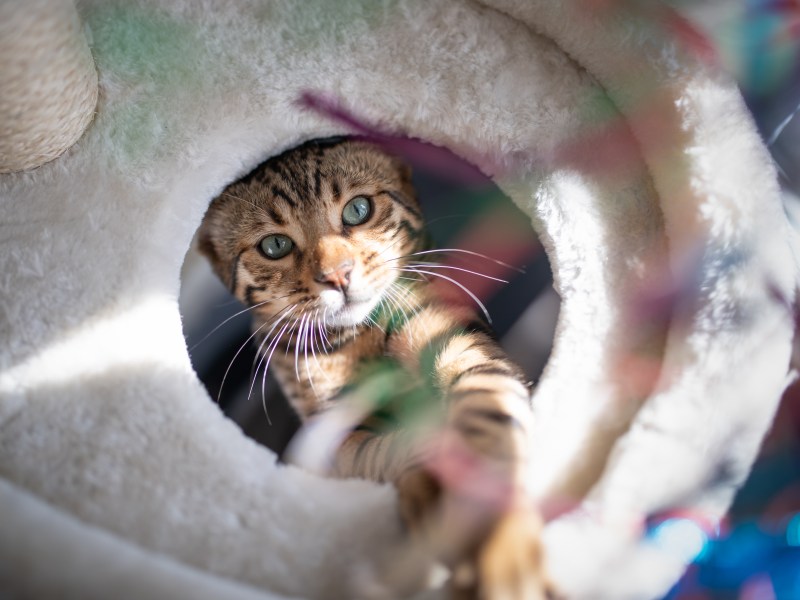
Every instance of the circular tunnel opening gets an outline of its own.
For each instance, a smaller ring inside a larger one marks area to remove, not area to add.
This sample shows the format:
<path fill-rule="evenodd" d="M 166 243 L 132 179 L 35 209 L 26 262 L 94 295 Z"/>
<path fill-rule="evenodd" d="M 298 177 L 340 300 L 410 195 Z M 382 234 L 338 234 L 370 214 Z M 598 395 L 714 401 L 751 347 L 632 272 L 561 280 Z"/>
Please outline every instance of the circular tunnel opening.
<path fill-rule="evenodd" d="M 405 156 L 413 168 L 412 178 L 435 249 L 454 249 L 444 253 L 449 281 L 439 278 L 431 282 L 447 301 L 470 305 L 479 316 L 484 310 L 463 288 L 470 291 L 484 306 L 491 319 L 491 328 L 510 358 L 522 368 L 531 382 L 535 383 L 541 375 L 551 350 L 560 303 L 552 284 L 552 276 L 548 259 L 526 215 L 487 177 L 452 153 L 436 148 L 437 153 L 445 153 L 453 168 L 432 167 L 424 156 Z M 252 385 L 257 363 L 256 344 L 250 339 L 251 319 L 246 309 L 219 280 L 193 244 L 185 259 L 179 300 L 184 333 L 193 367 L 212 399 L 218 402 L 224 414 L 238 424 L 246 435 L 281 455 L 301 423 L 272 375 L 267 373 L 263 399 L 260 373 L 257 385 Z M 467 179 L 458 175 L 467 172 L 471 174 Z"/>

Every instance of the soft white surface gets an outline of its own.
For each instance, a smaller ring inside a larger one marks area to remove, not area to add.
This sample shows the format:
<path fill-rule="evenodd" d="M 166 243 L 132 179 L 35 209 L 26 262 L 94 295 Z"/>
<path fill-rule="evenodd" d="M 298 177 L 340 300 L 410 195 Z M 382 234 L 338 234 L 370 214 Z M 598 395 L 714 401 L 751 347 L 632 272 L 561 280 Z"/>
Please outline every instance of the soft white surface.
<path fill-rule="evenodd" d="M 557 577 L 575 595 L 597 598 L 649 597 L 666 591 L 680 567 L 680 557 L 653 557 L 649 547 L 610 550 L 621 543 L 621 534 L 637 535 L 637 521 L 653 512 L 676 506 L 696 511 L 712 522 L 723 514 L 750 467 L 786 384 L 792 333 L 791 313 L 774 295 L 793 298 L 795 271 L 788 244 L 789 230 L 782 211 L 774 169 L 733 83 L 704 69 L 676 47 L 663 43 L 643 21 L 603 23 L 564 2 L 552 11 L 537 11 L 528 2 L 502 1 L 504 11 L 559 41 L 562 48 L 598 79 L 616 105 L 626 114 L 660 199 L 672 273 L 695 269 L 699 291 L 682 326 L 674 322 L 666 342 L 661 380 L 614 449 L 601 479 L 591 491 L 585 509 L 554 524 L 548 533 L 551 564 Z M 570 399 L 571 411 L 562 409 L 570 388 L 566 378 L 560 379 L 564 388 L 543 390 L 534 397 L 540 414 L 538 443 L 543 462 L 549 462 L 561 431 L 576 431 L 574 417 L 583 420 L 603 397 Z M 623 392 L 596 412 L 607 422 L 633 401 Z M 550 369 L 569 368 L 580 345 L 556 348 Z M 654 122 L 641 114 L 655 108 L 661 135 L 653 135 Z M 580 462 L 585 456 L 568 449 L 554 455 Z M 658 94 L 641 94 L 655 81 L 659 86 Z M 627 578 L 608 577 L 623 565 Z M 627 237 L 631 232 L 620 222 L 617 234 Z"/>
<path fill-rule="evenodd" d="M 347 598 L 387 562 L 399 537 L 391 490 L 363 482 L 326 481 L 275 463 L 274 457 L 242 436 L 208 399 L 191 370 L 181 334 L 176 298 L 181 261 L 211 196 L 264 157 L 309 138 L 342 130 L 296 108 L 293 103 L 306 88 L 331 92 L 369 119 L 455 149 L 496 177 L 542 229 L 563 301 L 554 353 L 535 399 L 539 421 L 532 485 L 541 497 L 589 491 L 589 504 L 550 526 L 547 548 L 557 581 L 577 597 L 644 598 L 661 593 L 681 570 L 680 558 L 656 549 L 636 547 L 630 522 L 673 502 L 688 503 L 719 517 L 749 467 L 785 383 L 791 334 L 789 315 L 769 295 L 769 285 L 791 298 L 794 276 L 772 168 L 732 84 L 718 80 L 641 28 L 620 31 L 570 2 L 495 0 L 482 4 L 454 1 L 165 3 L 117 1 L 82 2 L 78 7 L 90 31 L 102 89 L 97 118 L 85 137 L 64 157 L 32 173 L 0 177 L 0 294 L 0 472 L 4 495 L 32 494 L 87 523 L 126 539 L 141 550 L 280 594 L 319 598 Z M 645 265 L 662 258 L 677 269 L 688 255 L 741 249 L 733 267 L 713 262 L 702 272 L 703 300 L 685 328 L 671 330 L 665 347 L 649 338 L 644 344 L 663 354 L 672 376 L 645 400 L 610 375 L 610 365 L 638 339 L 624 301 L 646 274 Z M 604 110 L 634 111 L 630 80 L 654 76 L 665 93 L 659 108 L 670 137 L 656 140 L 634 118 L 621 146 L 641 155 L 619 179 L 579 171 L 554 159 L 561 144 L 577 137 L 595 116 L 581 110 L 599 91 L 592 76 L 609 92 Z M 38 562 L 38 568 L 65 582 L 66 565 Z M 721 464 L 729 475 L 712 488 L 706 480 Z M 13 518 L 21 504 L 5 501 L 3 518 Z M 176 597 L 194 585 L 175 576 Z M 0 535 L 0 552 L 13 553 L 14 542 Z M 87 589 L 100 598 L 103 584 L 94 580 Z M 663 143 L 682 168 L 664 159 Z"/>
<path fill-rule="evenodd" d="M 0 519 L 0 539 L 11 541 L 0 544 L 0 591 L 8 598 L 64 599 L 109 598 L 138 600 L 144 598 L 202 600 L 217 600 L 223 598 L 234 600 L 279 600 L 286 597 L 269 594 L 189 568 L 164 555 L 146 551 L 105 531 L 79 521 L 69 514 L 55 509 L 33 496 L 0 480 L 0 514 L 14 517 Z"/>

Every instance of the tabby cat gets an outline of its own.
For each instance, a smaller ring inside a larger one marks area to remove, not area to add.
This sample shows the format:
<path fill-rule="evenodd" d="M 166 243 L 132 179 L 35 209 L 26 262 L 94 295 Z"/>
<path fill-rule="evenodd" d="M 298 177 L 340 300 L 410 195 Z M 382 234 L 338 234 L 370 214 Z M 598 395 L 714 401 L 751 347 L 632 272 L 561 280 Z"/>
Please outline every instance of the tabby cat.
<path fill-rule="evenodd" d="M 539 517 L 527 502 L 522 483 L 528 457 L 527 439 L 531 421 L 530 392 L 524 377 L 470 310 L 444 303 L 432 291 L 427 278 L 449 267 L 434 263 L 407 164 L 364 141 L 344 137 L 310 141 L 270 159 L 228 187 L 212 201 L 199 232 L 199 248 L 228 289 L 252 310 L 261 364 L 269 364 L 295 410 L 304 421 L 335 405 L 342 391 L 366 371 L 371 360 L 389 361 L 406 373 L 404 380 L 430 392 L 427 402 L 439 445 L 433 454 L 478 457 L 494 485 L 507 491 L 479 518 L 467 524 L 448 525 L 448 516 L 474 504 L 461 485 L 447 481 L 430 466 L 431 444 L 415 448 L 401 425 L 392 427 L 374 415 L 352 431 L 333 458 L 335 475 L 392 482 L 398 490 L 401 516 L 412 537 L 427 541 L 439 558 L 454 567 L 452 594 L 462 597 L 540 598 L 546 590 L 539 548 Z"/>

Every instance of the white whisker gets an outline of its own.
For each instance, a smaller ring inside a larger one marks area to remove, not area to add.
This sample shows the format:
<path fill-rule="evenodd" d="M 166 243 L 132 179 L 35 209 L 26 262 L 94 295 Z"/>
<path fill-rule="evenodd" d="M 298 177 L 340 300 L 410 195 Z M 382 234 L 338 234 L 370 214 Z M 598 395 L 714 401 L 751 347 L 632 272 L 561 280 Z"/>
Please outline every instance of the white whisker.
<path fill-rule="evenodd" d="M 275 298 L 258 303 L 252 306 L 247 307 L 228 317 L 220 323 L 209 332 L 200 340 L 191 346 L 188 350 L 191 352 L 201 344 L 220 328 L 233 319 L 249 311 L 265 305 L 288 297 L 293 294 L 295 290 L 292 290 L 291 292 L 281 297 Z"/>
<path fill-rule="evenodd" d="M 439 273 L 423 270 L 415 267 L 415 268 L 407 267 L 399 270 L 405 271 L 407 269 L 412 272 L 425 274 L 443 279 L 452 283 L 462 289 L 466 293 L 478 304 L 486 318 L 488 323 L 491 325 L 492 321 L 487 309 L 477 296 L 462 284 L 455 280 Z"/>
<path fill-rule="evenodd" d="M 271 427 L 272 422 L 270 417 L 268 413 L 266 401 L 266 381 L 268 370 L 266 366 L 265 367 L 262 374 L 261 391 L 261 397 L 262 407 L 268 423 Z"/>
<path fill-rule="evenodd" d="M 387 290 L 388 296 L 398 313 L 406 315 L 406 313 L 401 304 L 402 303 L 407 308 L 409 313 L 413 314 L 415 309 L 411 304 L 408 298 L 408 295 L 414 293 L 393 281 Z M 412 328 L 406 326 L 405 331 L 409 346 L 413 346 Z"/>
<path fill-rule="evenodd" d="M 410 263 L 406 266 L 412 267 L 433 268 L 450 269 L 468 273 L 491 280 L 506 284 L 510 283 L 506 280 L 491 276 L 472 270 L 464 268 L 436 263 L 422 263 Z"/>
<path fill-rule="evenodd" d="M 287 356 L 293 340 L 299 320 L 304 315 L 300 315 L 300 317 L 296 317 L 291 327 L 288 332 L 289 336 L 287 343 L 285 352 L 285 356 Z"/>
<path fill-rule="evenodd" d="M 269 424 L 271 425 L 271 421 L 266 406 L 266 399 L 265 390 L 269 364 L 269 359 L 265 363 L 264 358 L 267 353 L 262 353 L 264 342 L 258 347 L 257 357 L 261 357 L 256 369 L 248 397 L 248 401 L 251 396 L 259 369 L 263 363 L 264 365 L 262 376 L 261 389 L 262 405 Z M 268 352 L 271 347 L 273 352 L 270 352 L 270 358 L 289 324 L 288 320 L 267 347 Z M 278 323 L 277 321 L 265 338 L 265 342 L 270 333 L 274 330 Z M 295 307 L 300 306 L 295 304 Z"/>
<path fill-rule="evenodd" d="M 393 281 L 392 286 L 395 292 L 395 293 L 399 299 L 408 309 L 412 313 L 419 307 L 412 303 L 412 299 L 415 299 L 415 294 L 413 290 L 407 286 L 402 286 Z"/>
<path fill-rule="evenodd" d="M 300 381 L 299 366 L 299 355 L 301 342 L 300 338 L 302 329 L 306 318 L 306 314 L 302 314 L 301 320 L 297 329 L 297 338 L 295 342 L 294 354 L 295 356 L 294 364 L 295 370 L 295 374 L 298 382 Z"/>
<path fill-rule="evenodd" d="M 305 324 L 303 337 L 304 351 L 304 360 L 307 376 L 315 397 L 319 398 L 315 388 L 313 378 L 310 371 L 310 362 L 308 359 L 308 350 L 310 330 L 313 317 L 309 316 L 309 317 Z M 313 355 L 313 347 L 312 349 L 312 357 Z"/>
<path fill-rule="evenodd" d="M 281 329 L 271 342 L 267 349 L 268 355 L 265 352 L 266 359 L 264 366 L 264 376 L 265 378 L 274 352 L 278 345 L 280 340 L 289 326 L 290 325 L 289 321 L 284 323 Z M 269 419 L 266 406 L 265 397 L 262 392 L 262 405 L 268 419 Z M 251 388 L 247 398 L 249 400 L 253 387 L 251 383 Z M 265 379 L 261 382 L 263 387 Z M 254 385 L 255 380 L 253 382 Z"/>
<path fill-rule="evenodd" d="M 316 355 L 315 346 L 315 342 L 316 334 L 319 334 L 320 345 L 323 345 L 321 325 L 320 322 L 315 318 L 320 309 L 318 309 L 314 317 L 314 323 L 315 327 L 312 331 L 311 345 L 312 355 L 319 370 L 330 384 L 331 381 L 326 370 L 321 365 Z M 323 320 L 324 318 L 324 312 L 323 314 Z"/>
<path fill-rule="evenodd" d="M 425 250 L 412 253 L 392 259 L 387 259 L 387 262 L 418 256 L 448 252 L 458 253 L 481 258 L 487 260 L 504 267 L 517 271 L 521 273 L 525 273 L 524 269 L 514 266 L 484 254 L 469 250 L 454 248 L 441 248 L 443 249 Z"/>
<path fill-rule="evenodd" d="M 266 376 L 272 354 L 289 326 L 291 322 L 287 321 L 268 345 L 267 349 L 269 356 L 265 363 L 264 357 L 267 353 L 261 353 L 264 346 L 264 342 L 259 346 L 258 353 L 260 357 L 248 394 L 248 400 L 251 398 L 258 372 L 263 364 L 264 366 L 264 374 L 262 378 L 262 403 L 265 413 L 270 420 L 267 412 L 265 398 L 265 384 Z M 294 309 L 299 307 L 299 304 L 294 304 L 291 311 L 285 313 L 275 322 L 270 330 L 265 337 L 265 341 L 283 319 L 290 316 Z M 297 324 L 296 317 L 292 323 Z M 304 305 L 308 305 L 307 301 Z"/>
<path fill-rule="evenodd" d="M 261 353 L 261 348 L 263 348 L 264 344 L 269 338 L 270 334 L 274 331 L 278 324 L 286 318 L 291 315 L 295 308 L 297 308 L 297 304 L 294 304 L 287 307 L 275 316 L 277 317 L 269 331 L 264 337 L 264 341 L 260 344 L 257 353 L 258 357 Z M 255 371 L 248 395 L 248 400 L 250 399 L 259 370 L 263 361 L 263 358 L 258 364 Z M 274 342 L 278 340 L 279 336 L 274 339 Z M 271 323 L 268 320 L 264 325 Z M 256 330 L 256 334 L 261 328 Z M 266 412 L 266 405 L 265 407 L 264 406 Z"/>
<path fill-rule="evenodd" d="M 386 335 L 386 333 L 385 329 L 377 322 L 371 316 L 367 315 L 366 320 L 368 324 L 377 328 Z"/>
<path fill-rule="evenodd" d="M 296 305 L 289 305 L 283 309 L 278 313 L 266 321 L 251 334 L 240 347 L 231 360 L 224 374 L 218 394 L 217 401 L 219 403 L 224 385 L 231 368 L 237 358 L 247 345 L 262 329 L 270 324 L 270 322 L 289 309 L 291 309 Z"/>
<path fill-rule="evenodd" d="M 325 307 L 322 318 L 322 325 L 320 330 L 321 336 L 324 340 L 325 347 L 323 348 L 327 353 L 327 348 L 333 348 L 333 345 L 330 341 L 327 334 L 328 333 L 327 316 L 328 309 Z"/>

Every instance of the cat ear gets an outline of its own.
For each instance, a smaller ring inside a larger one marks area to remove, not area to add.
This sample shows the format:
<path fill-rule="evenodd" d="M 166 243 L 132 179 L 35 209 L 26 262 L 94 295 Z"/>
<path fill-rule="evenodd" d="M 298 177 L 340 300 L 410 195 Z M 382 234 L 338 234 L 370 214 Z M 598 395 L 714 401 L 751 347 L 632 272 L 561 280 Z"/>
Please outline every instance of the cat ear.
<path fill-rule="evenodd" d="M 197 236 L 197 250 L 213 264 L 219 260 L 218 255 L 213 243 L 211 234 L 208 230 L 208 228 L 204 222 L 198 231 Z"/>
<path fill-rule="evenodd" d="M 217 247 L 214 242 L 214 236 L 212 230 L 213 226 L 210 222 L 209 216 L 207 214 L 198 231 L 196 243 L 198 252 L 205 257 L 210 263 L 215 274 L 222 280 L 226 287 L 230 288 L 230 282 L 231 276 L 230 269 L 226 267 Z"/>

